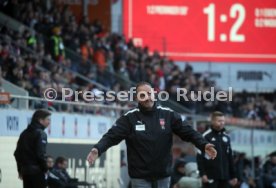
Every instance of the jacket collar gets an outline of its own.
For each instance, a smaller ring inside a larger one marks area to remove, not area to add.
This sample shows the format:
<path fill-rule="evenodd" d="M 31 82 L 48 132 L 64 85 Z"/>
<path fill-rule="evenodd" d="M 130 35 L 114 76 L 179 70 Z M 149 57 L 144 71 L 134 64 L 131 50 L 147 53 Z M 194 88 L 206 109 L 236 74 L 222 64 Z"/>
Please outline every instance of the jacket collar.
<path fill-rule="evenodd" d="M 218 134 L 219 133 L 223 133 L 227 130 L 224 128 L 219 131 L 216 130 L 211 127 L 212 132 L 213 132 Z"/>
<path fill-rule="evenodd" d="M 28 127 L 28 129 L 39 129 L 43 130 L 47 128 L 40 123 L 36 121 L 35 122 L 31 122 Z"/>
<path fill-rule="evenodd" d="M 142 112 L 144 114 L 149 115 L 147 114 L 152 114 L 156 111 L 157 107 L 156 101 L 153 106 L 150 110 L 145 108 L 140 104 L 138 104 L 138 107 L 141 113 Z"/>

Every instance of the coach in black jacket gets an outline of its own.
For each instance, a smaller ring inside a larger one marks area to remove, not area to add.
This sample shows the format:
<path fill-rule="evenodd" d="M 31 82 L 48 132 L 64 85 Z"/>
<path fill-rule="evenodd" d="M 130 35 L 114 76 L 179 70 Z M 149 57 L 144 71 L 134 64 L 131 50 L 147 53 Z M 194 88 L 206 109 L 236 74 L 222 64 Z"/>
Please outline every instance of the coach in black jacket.
<path fill-rule="evenodd" d="M 233 186 L 237 183 L 237 179 L 234 170 L 234 166 L 231 147 L 230 138 L 225 132 L 224 126 L 225 120 L 223 113 L 219 112 L 213 112 L 211 119 L 212 122 L 211 129 L 208 129 L 203 135 L 206 140 L 211 143 L 214 144 L 217 151 L 217 155 L 216 159 L 212 160 L 208 160 L 208 157 L 205 156 L 204 152 L 199 153 L 197 156 L 198 165 L 201 177 L 204 184 L 204 188 L 225 188 L 229 187 L 229 184 Z"/>
<path fill-rule="evenodd" d="M 48 127 L 50 123 L 50 112 L 43 110 L 37 110 L 33 115 L 30 125 L 22 132 L 19 138 L 16 149 L 14 153 L 15 159 L 16 159 L 19 176 L 20 179 L 23 179 L 23 184 L 24 188 L 46 188 L 46 184 L 45 173 L 47 172 L 46 153 L 47 136 L 43 129 Z"/>
<path fill-rule="evenodd" d="M 172 137 L 174 133 L 184 140 L 192 142 L 202 151 L 207 153 L 211 158 L 215 158 L 216 154 L 216 151 L 213 146 L 206 141 L 200 134 L 187 125 L 182 123 L 181 116 L 170 109 L 159 106 L 154 102 L 153 88 L 148 83 L 142 82 L 136 86 L 137 98 L 139 104 L 137 108 L 129 111 L 119 118 L 114 125 L 91 150 L 87 157 L 88 163 L 93 164 L 97 157 L 107 150 L 110 147 L 119 143 L 124 139 L 126 140 L 127 149 L 129 174 L 131 178 L 132 187 L 159 187 L 169 187 L 171 170 L 172 156 L 171 152 L 172 146 Z"/>

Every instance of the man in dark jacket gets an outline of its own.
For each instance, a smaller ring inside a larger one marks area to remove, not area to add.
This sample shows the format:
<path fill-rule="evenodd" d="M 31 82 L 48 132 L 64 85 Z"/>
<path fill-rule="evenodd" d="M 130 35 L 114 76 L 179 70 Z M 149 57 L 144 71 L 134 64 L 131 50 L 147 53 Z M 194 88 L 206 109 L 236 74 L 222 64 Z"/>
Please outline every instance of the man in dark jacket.
<path fill-rule="evenodd" d="M 54 161 L 53 157 L 49 156 L 47 156 L 47 163 L 48 171 L 47 176 L 48 176 L 47 180 L 48 188 L 63 188 L 65 187 L 65 183 L 55 174 L 54 162 L 52 161 Z"/>
<path fill-rule="evenodd" d="M 131 180 L 132 187 L 151 187 L 168 188 L 170 184 L 170 180 L 172 160 L 172 156 L 171 152 L 172 148 L 172 138 L 174 133 L 182 139 L 194 143 L 202 152 L 206 152 L 211 158 L 216 158 L 216 151 L 211 143 L 210 144 L 197 132 L 189 126 L 182 122 L 181 116 L 170 109 L 158 105 L 153 101 L 155 101 L 153 88 L 148 83 L 142 82 L 137 85 L 136 87 L 138 107 L 129 111 L 119 118 L 114 125 L 91 150 L 87 157 L 88 162 L 91 164 L 104 152 L 110 147 L 119 143 L 124 139 L 126 140 L 128 160 L 128 169 Z"/>
<path fill-rule="evenodd" d="M 46 188 L 46 181 L 45 174 L 47 171 L 46 153 L 47 137 L 46 132 L 45 134 L 44 129 L 48 127 L 50 123 L 50 112 L 43 110 L 37 110 L 33 115 L 30 125 L 22 132 L 19 138 L 16 149 L 14 153 L 15 158 L 17 163 L 17 167 L 20 179 L 23 179 L 23 184 L 24 188 Z"/>
<path fill-rule="evenodd" d="M 269 157 L 270 157 L 268 161 L 266 161 L 263 167 L 263 171 L 264 175 L 263 174 L 264 183 L 264 187 L 267 188 L 274 188 L 276 185 L 276 152 L 272 152 L 274 153 L 271 153 Z"/>
<path fill-rule="evenodd" d="M 183 158 L 179 158 L 177 159 L 176 159 L 173 169 L 173 170 L 171 178 L 171 184 L 170 182 L 171 186 L 169 187 L 174 188 L 177 183 L 181 178 L 185 176 L 185 164 L 187 163 Z"/>
<path fill-rule="evenodd" d="M 202 136 L 209 142 L 215 145 L 218 154 L 215 160 L 209 160 L 207 156 L 206 157 L 204 152 L 200 152 L 197 156 L 198 166 L 204 187 L 205 188 L 228 188 L 229 184 L 233 186 L 237 183 L 237 179 L 234 170 L 234 166 L 231 146 L 230 142 L 230 138 L 225 132 L 224 126 L 225 122 L 224 114 L 217 111 L 212 113 L 211 120 L 212 122 L 211 129 L 208 129 Z"/>
<path fill-rule="evenodd" d="M 60 156 L 56 159 L 54 167 L 50 170 L 48 180 L 49 188 L 76 188 L 77 186 L 73 184 L 77 184 L 77 179 L 72 179 L 66 170 L 68 165 L 67 159 L 64 157 Z"/>

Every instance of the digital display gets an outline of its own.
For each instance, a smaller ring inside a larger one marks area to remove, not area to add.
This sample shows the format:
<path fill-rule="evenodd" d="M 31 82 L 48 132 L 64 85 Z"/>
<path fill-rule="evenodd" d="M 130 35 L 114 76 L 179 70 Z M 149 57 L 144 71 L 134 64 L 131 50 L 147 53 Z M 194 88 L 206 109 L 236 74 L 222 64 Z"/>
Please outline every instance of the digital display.
<path fill-rule="evenodd" d="M 151 52 L 157 50 L 176 60 L 199 61 L 248 62 L 276 62 L 276 0 L 253 0 L 227 1 L 195 0 L 191 1 L 183 0 L 125 0 L 124 2 L 123 31 L 128 40 L 131 37 L 136 45 L 144 46 L 148 46 Z"/>

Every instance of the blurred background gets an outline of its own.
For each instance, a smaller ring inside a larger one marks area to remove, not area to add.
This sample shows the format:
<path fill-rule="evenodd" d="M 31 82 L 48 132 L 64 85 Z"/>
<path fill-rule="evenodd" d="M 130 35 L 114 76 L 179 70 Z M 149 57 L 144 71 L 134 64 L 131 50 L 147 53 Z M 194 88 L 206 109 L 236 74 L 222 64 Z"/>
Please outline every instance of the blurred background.
<path fill-rule="evenodd" d="M 226 128 L 231 138 L 240 187 L 276 187 L 276 29 L 276 4 L 275 0 L 229 1 L 208 0 L 206 1 L 159 0 L 0 0 L 0 154 L 0 187 L 7 188 L 23 187 L 17 176 L 16 164 L 13 155 L 19 134 L 26 128 L 35 109 L 45 108 L 53 112 L 51 126 L 47 129 L 49 162 L 61 163 L 72 179 L 79 182 L 79 187 L 128 187 L 126 148 L 124 142 L 110 149 L 91 167 L 87 166 L 86 157 L 91 148 L 112 125 L 116 118 L 136 105 L 135 102 L 110 101 L 85 101 L 81 95 L 69 97 L 62 100 L 62 88 L 70 88 L 76 91 L 91 91 L 96 94 L 102 91 L 126 91 L 140 81 L 146 81 L 152 84 L 156 91 L 167 91 L 170 95 L 169 100 L 160 103 L 182 114 L 183 120 L 188 120 L 195 129 L 202 133 L 209 128 L 210 113 L 216 110 L 223 112 L 226 116 Z M 177 101 L 177 88 L 185 88 L 188 92 L 187 96 L 198 95 L 190 91 L 210 91 L 212 86 L 216 92 L 223 90 L 229 92 L 231 86 L 232 101 Z M 173 156 L 175 162 L 183 158 L 187 161 L 194 162 L 196 153 L 193 146 L 174 137 Z M 56 101 L 45 101 L 44 93 L 49 87 L 57 91 Z"/>

